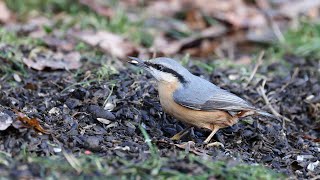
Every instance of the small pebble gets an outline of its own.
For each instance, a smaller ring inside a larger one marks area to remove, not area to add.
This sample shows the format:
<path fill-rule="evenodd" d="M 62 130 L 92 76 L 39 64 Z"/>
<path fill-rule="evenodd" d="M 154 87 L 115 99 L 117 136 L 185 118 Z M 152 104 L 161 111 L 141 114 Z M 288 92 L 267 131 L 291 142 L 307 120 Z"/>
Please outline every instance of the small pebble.
<path fill-rule="evenodd" d="M 11 117 L 7 114 L 3 112 L 0 112 L 0 129 L 1 131 L 5 130 L 11 125 L 13 121 Z"/>
<path fill-rule="evenodd" d="M 110 120 L 115 120 L 115 115 L 114 117 L 113 113 L 110 112 L 97 105 L 89 105 L 88 107 L 88 111 L 96 118 L 102 118 Z"/>

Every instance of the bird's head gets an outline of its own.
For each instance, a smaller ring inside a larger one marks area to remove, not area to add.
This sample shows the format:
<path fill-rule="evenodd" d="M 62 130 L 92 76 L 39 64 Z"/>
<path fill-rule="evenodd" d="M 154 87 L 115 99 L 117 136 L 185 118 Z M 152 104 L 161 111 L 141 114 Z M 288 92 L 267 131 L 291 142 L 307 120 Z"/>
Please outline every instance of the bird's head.
<path fill-rule="evenodd" d="M 158 81 L 165 82 L 177 82 L 177 81 L 183 84 L 187 83 L 189 79 L 192 74 L 178 62 L 174 60 L 169 58 L 161 57 L 145 61 L 138 58 L 133 57 L 129 57 L 130 59 L 129 63 L 141 67 L 151 73 L 154 78 Z"/>

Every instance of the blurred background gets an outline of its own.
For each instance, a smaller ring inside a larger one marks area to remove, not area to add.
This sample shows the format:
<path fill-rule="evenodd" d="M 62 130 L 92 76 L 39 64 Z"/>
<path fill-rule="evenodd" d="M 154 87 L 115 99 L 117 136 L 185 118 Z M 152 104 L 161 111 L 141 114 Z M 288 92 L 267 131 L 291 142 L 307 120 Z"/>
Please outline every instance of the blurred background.
<path fill-rule="evenodd" d="M 22 36 L 27 36 L 41 39 L 49 46 L 55 46 L 59 48 L 81 48 L 80 44 L 62 41 L 68 38 L 78 39 L 90 46 L 95 46 L 117 58 L 124 58 L 129 55 L 138 55 L 146 59 L 152 56 L 171 56 L 179 54 L 192 56 L 203 60 L 211 58 L 230 59 L 246 64 L 250 64 L 250 55 L 262 49 L 270 51 L 278 55 L 289 53 L 305 56 L 312 54 L 319 56 L 319 25 L 315 22 L 319 21 L 319 10 L 320 2 L 316 0 L 209 0 L 162 0 L 158 1 L 128 0 L 121 1 L 111 0 L 81 0 L 77 1 L 65 0 L 44 0 L 12 1 L 1 1 L 1 9 L 0 20 L 2 24 L 2 31 L 7 30 L 13 33 L 17 33 Z"/>

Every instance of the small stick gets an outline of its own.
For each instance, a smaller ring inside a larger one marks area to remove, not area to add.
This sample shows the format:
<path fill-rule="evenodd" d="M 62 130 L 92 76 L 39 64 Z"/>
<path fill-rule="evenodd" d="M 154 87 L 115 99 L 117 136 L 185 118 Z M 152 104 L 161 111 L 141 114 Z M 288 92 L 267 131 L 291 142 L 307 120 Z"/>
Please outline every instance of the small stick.
<path fill-rule="evenodd" d="M 269 25 L 270 25 L 272 29 L 274 34 L 280 43 L 284 43 L 285 42 L 285 38 L 278 24 L 278 23 L 275 22 L 273 18 L 270 14 L 267 9 L 270 9 L 270 4 L 268 2 L 263 4 L 262 3 L 258 3 L 261 5 L 257 5 L 261 7 L 259 7 L 262 11 L 267 20 Z"/>
<path fill-rule="evenodd" d="M 262 59 L 264 55 L 265 52 L 263 50 L 259 55 L 258 60 L 250 76 L 246 85 L 247 86 L 249 85 L 256 73 L 258 69 L 261 65 L 262 63 Z"/>
<path fill-rule="evenodd" d="M 277 38 L 280 42 L 280 43 L 284 43 L 285 41 L 284 35 L 283 34 L 280 29 L 278 24 L 272 20 L 271 21 L 271 26 L 273 31 Z"/>
<path fill-rule="evenodd" d="M 283 118 L 286 121 L 290 122 L 292 121 L 288 118 L 282 115 L 275 110 L 271 104 L 265 92 L 264 85 L 259 87 L 258 86 L 258 90 L 263 98 L 266 104 L 270 110 L 273 115 L 277 117 Z M 264 82 L 263 84 L 265 84 Z"/>
<path fill-rule="evenodd" d="M 82 166 L 78 159 L 74 157 L 74 155 L 70 153 L 68 153 L 64 151 L 62 151 L 64 156 L 69 164 L 70 164 L 70 166 L 76 170 L 79 175 L 83 170 L 82 171 Z"/>

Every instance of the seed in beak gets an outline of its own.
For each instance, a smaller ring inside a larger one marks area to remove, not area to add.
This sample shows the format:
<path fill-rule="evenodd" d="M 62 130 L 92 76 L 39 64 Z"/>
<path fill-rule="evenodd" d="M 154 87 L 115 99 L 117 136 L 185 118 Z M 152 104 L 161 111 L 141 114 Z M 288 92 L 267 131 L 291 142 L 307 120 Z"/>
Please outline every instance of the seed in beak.
<path fill-rule="evenodd" d="M 130 61 L 128 61 L 129 63 L 134 64 L 141 64 L 141 60 L 135 57 L 129 57 L 131 56 L 127 57 L 130 58 Z"/>
<path fill-rule="evenodd" d="M 138 64 L 138 61 L 134 60 L 131 60 L 130 63 L 137 64 Z"/>

